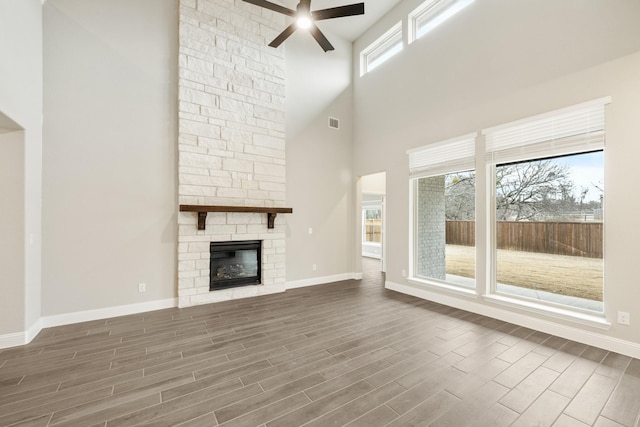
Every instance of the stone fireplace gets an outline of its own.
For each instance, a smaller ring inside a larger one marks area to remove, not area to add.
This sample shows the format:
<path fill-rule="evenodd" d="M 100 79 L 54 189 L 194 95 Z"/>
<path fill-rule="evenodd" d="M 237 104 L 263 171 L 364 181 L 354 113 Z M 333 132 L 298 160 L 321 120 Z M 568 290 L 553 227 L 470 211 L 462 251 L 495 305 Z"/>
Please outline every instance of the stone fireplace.
<path fill-rule="evenodd" d="M 267 43 L 279 33 L 284 24 L 283 16 L 240 1 L 218 0 L 180 0 L 179 49 L 179 145 L 178 184 L 180 205 L 200 205 L 272 207 L 280 208 L 285 206 L 285 61 L 283 49 L 268 48 Z M 198 222 L 198 212 L 179 212 L 178 217 L 178 305 L 182 307 L 285 291 L 285 245 L 286 215 L 279 215 L 276 219 L 263 213 L 239 212 L 210 212 Z M 260 282 L 239 287 L 235 286 L 211 287 L 211 277 L 218 274 L 211 271 L 211 248 L 219 242 L 237 242 L 242 241 L 261 241 Z"/>

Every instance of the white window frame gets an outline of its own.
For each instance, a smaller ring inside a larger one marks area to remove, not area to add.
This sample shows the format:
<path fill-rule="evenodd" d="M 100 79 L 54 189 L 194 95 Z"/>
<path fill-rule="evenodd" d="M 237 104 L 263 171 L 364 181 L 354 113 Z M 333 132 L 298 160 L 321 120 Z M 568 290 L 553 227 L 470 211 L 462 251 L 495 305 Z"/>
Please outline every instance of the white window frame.
<path fill-rule="evenodd" d="M 430 177 L 471 170 L 476 171 L 476 149 L 477 133 L 471 133 L 407 151 L 409 158 L 410 214 L 409 253 L 409 271 L 408 282 L 416 285 L 429 286 L 471 297 L 477 297 L 477 261 L 476 264 L 476 273 L 474 278 L 475 288 L 469 288 L 453 283 L 436 279 L 417 276 L 416 269 L 417 249 L 416 245 L 417 219 L 417 183 L 420 178 Z M 477 260 L 477 246 L 475 246 L 476 256 Z"/>
<path fill-rule="evenodd" d="M 488 189 L 495 189 L 496 165 L 505 163 L 524 161 L 534 161 L 538 159 L 584 153 L 605 149 L 605 106 L 611 102 L 611 97 L 606 97 L 482 130 L 486 145 L 486 162 Z M 529 299 L 497 291 L 497 256 L 496 191 L 488 191 L 487 240 L 488 248 L 487 261 L 487 286 L 485 298 L 490 301 L 509 306 L 547 313 L 559 318 L 581 321 L 586 324 L 602 326 L 603 321 L 606 308 L 603 295 L 603 312 L 581 309 L 573 306 L 556 304 L 549 301 Z"/>
<path fill-rule="evenodd" d="M 424 36 L 434 29 L 469 5 L 475 0 L 427 0 L 411 12 L 408 17 L 409 25 L 408 43 L 410 44 L 420 38 Z"/>
<path fill-rule="evenodd" d="M 402 21 L 400 21 L 372 43 L 360 52 L 360 75 L 361 77 L 379 66 L 404 49 L 404 45 L 402 27 Z"/>

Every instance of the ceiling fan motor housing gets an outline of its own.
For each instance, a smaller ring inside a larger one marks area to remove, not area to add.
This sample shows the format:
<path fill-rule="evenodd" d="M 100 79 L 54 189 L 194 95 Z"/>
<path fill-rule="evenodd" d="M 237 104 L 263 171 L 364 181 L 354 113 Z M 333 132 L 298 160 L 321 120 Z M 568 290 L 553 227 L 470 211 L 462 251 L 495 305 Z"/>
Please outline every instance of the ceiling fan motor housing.
<path fill-rule="evenodd" d="M 242 0 L 248 3 L 296 18 L 306 18 L 308 26 L 308 30 L 325 52 L 335 49 L 326 37 L 317 26 L 314 21 L 345 17 L 364 14 L 364 3 L 353 4 L 325 9 L 311 12 L 311 0 L 300 0 L 295 11 L 290 9 L 265 0 Z M 297 29 L 296 22 L 290 25 L 271 42 L 269 46 L 276 48 L 286 40 Z"/>

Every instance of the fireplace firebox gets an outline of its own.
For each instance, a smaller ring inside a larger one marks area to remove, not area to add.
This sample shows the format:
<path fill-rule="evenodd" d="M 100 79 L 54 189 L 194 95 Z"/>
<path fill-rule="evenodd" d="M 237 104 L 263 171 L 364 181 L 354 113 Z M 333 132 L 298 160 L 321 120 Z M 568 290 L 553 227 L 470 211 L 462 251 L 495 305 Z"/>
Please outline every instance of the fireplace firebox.
<path fill-rule="evenodd" d="M 248 241 L 210 242 L 210 291 L 250 285 L 257 285 L 261 283 L 261 240 L 256 240 L 252 241 Z"/>

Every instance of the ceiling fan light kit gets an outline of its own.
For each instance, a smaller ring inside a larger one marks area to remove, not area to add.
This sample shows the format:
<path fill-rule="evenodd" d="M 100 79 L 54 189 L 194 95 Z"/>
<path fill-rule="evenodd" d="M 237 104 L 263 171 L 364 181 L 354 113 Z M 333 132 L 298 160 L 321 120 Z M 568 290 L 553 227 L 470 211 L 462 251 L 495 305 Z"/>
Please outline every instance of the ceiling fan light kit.
<path fill-rule="evenodd" d="M 311 11 L 311 0 L 301 0 L 295 10 L 290 9 L 265 0 L 242 0 L 248 3 L 293 17 L 296 20 L 290 25 L 268 45 L 277 49 L 297 28 L 307 29 L 325 52 L 335 49 L 315 23 L 315 21 L 352 16 L 364 14 L 364 3 L 360 3 L 319 10 Z"/>

